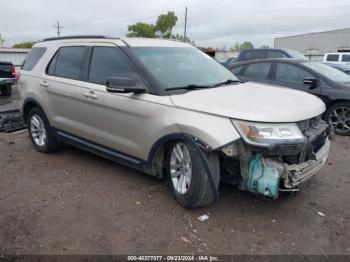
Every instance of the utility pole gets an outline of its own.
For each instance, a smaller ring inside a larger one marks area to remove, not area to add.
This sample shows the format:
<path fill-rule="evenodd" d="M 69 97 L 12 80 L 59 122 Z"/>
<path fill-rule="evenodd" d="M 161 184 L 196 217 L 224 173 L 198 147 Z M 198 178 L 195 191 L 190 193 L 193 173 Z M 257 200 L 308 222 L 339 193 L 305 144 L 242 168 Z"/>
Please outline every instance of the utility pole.
<path fill-rule="evenodd" d="M 2 37 L 0 33 L 0 47 L 3 47 L 3 44 L 5 41 Z"/>
<path fill-rule="evenodd" d="M 187 7 L 185 7 L 185 17 L 184 32 L 184 42 L 186 42 L 186 41 L 187 37 L 186 39 L 187 31 Z"/>
<path fill-rule="evenodd" d="M 53 27 L 57 28 L 57 35 L 60 36 L 60 29 L 64 28 L 61 26 L 60 25 L 59 21 L 57 21 L 57 25 L 53 26 Z"/>

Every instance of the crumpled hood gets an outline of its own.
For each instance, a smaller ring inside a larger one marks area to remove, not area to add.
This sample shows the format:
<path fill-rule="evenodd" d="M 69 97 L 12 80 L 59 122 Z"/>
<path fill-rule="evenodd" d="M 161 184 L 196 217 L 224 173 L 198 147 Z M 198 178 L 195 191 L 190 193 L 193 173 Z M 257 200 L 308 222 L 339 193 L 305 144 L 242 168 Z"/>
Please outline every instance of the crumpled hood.
<path fill-rule="evenodd" d="M 203 112 L 237 119 L 260 122 L 296 122 L 314 117 L 322 114 L 325 110 L 325 105 L 320 99 L 313 95 L 304 92 L 280 87 L 250 82 L 242 84 L 230 85 L 209 89 L 203 89 L 189 92 L 184 94 L 176 95 L 172 95 L 171 98 L 175 106 Z"/>

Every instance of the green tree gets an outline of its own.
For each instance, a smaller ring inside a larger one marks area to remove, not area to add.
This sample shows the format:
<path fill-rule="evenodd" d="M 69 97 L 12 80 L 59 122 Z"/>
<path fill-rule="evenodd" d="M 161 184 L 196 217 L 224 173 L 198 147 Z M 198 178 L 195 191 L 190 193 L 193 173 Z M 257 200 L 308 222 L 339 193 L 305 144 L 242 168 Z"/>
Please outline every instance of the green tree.
<path fill-rule="evenodd" d="M 246 49 L 250 49 L 255 47 L 254 46 L 251 42 L 248 41 L 247 43 L 247 41 L 243 43 L 242 42 L 240 50 Z"/>
<path fill-rule="evenodd" d="M 259 47 L 262 49 L 269 49 L 270 48 L 269 45 L 263 45 Z"/>
<path fill-rule="evenodd" d="M 138 22 L 138 23 L 131 25 L 128 26 L 128 31 L 129 31 L 127 35 L 129 37 L 140 37 L 155 38 L 155 31 L 156 33 L 155 27 L 153 24 L 149 24 L 141 22 Z"/>
<path fill-rule="evenodd" d="M 163 38 L 172 38 L 172 30 L 176 24 L 177 20 L 177 17 L 174 12 L 169 11 L 165 14 L 162 14 L 158 16 L 157 20 L 155 25 L 141 22 L 131 25 L 128 26 L 128 31 L 127 36 L 132 37 L 143 37 L 154 38 L 158 37 Z"/>
<path fill-rule="evenodd" d="M 167 14 L 163 14 L 159 15 L 155 26 L 157 33 L 157 35 L 163 38 L 170 38 L 172 35 L 172 30 L 176 24 L 177 20 L 178 20 L 177 17 L 174 12 L 168 11 Z"/>
<path fill-rule="evenodd" d="M 29 49 L 33 47 L 32 46 L 36 43 L 33 41 L 28 41 L 24 42 L 18 43 L 12 46 L 14 48 L 25 48 Z"/>
<path fill-rule="evenodd" d="M 230 48 L 230 51 L 239 52 L 244 49 L 249 49 L 254 48 L 254 46 L 250 41 L 246 41 L 241 44 L 237 42 L 236 42 L 234 46 Z"/>

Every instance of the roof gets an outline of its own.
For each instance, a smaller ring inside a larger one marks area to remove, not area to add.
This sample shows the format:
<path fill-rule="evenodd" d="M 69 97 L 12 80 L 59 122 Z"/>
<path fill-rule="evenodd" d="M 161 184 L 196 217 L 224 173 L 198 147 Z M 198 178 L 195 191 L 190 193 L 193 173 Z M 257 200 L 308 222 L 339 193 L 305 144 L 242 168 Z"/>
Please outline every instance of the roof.
<path fill-rule="evenodd" d="M 47 38 L 40 42 L 40 46 L 44 46 L 50 42 L 55 42 L 53 43 L 62 42 L 80 42 L 84 41 L 89 42 L 106 42 L 106 39 L 112 40 L 114 42 L 122 42 L 126 45 L 137 47 L 147 46 L 150 47 L 189 47 L 192 45 L 174 40 L 169 39 L 141 38 L 121 38 L 109 36 L 101 35 L 76 35 L 74 36 L 67 36 L 59 37 Z"/>
<path fill-rule="evenodd" d="M 31 50 L 30 49 L 18 48 L 11 48 L 7 47 L 3 47 L 1 48 L 0 49 L 0 53 L 27 53 Z"/>
<path fill-rule="evenodd" d="M 277 37 L 274 39 L 280 39 L 293 37 L 302 36 L 317 34 L 330 33 L 335 33 L 341 31 L 349 30 L 350 33 L 350 28 L 342 28 L 344 29 L 339 29 L 323 31 L 313 32 L 300 34 L 285 36 L 281 37 Z"/>

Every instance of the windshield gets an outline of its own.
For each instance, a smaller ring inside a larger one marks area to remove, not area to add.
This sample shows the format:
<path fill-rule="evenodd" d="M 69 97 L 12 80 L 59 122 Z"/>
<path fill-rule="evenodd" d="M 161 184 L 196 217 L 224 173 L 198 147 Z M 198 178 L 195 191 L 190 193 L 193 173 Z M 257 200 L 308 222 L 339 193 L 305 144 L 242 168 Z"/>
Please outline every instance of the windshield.
<path fill-rule="evenodd" d="M 239 81 L 231 72 L 214 60 L 197 49 L 190 47 L 134 47 L 133 50 L 136 55 L 153 74 L 153 75 L 165 85 L 167 89 L 178 87 L 185 87 L 190 85 L 201 86 L 203 87 L 208 86 L 208 87 L 227 80 Z"/>
<path fill-rule="evenodd" d="M 347 74 L 339 70 L 322 63 L 318 62 L 305 62 L 304 65 L 322 75 L 333 81 L 338 82 L 350 82 L 350 76 Z"/>

